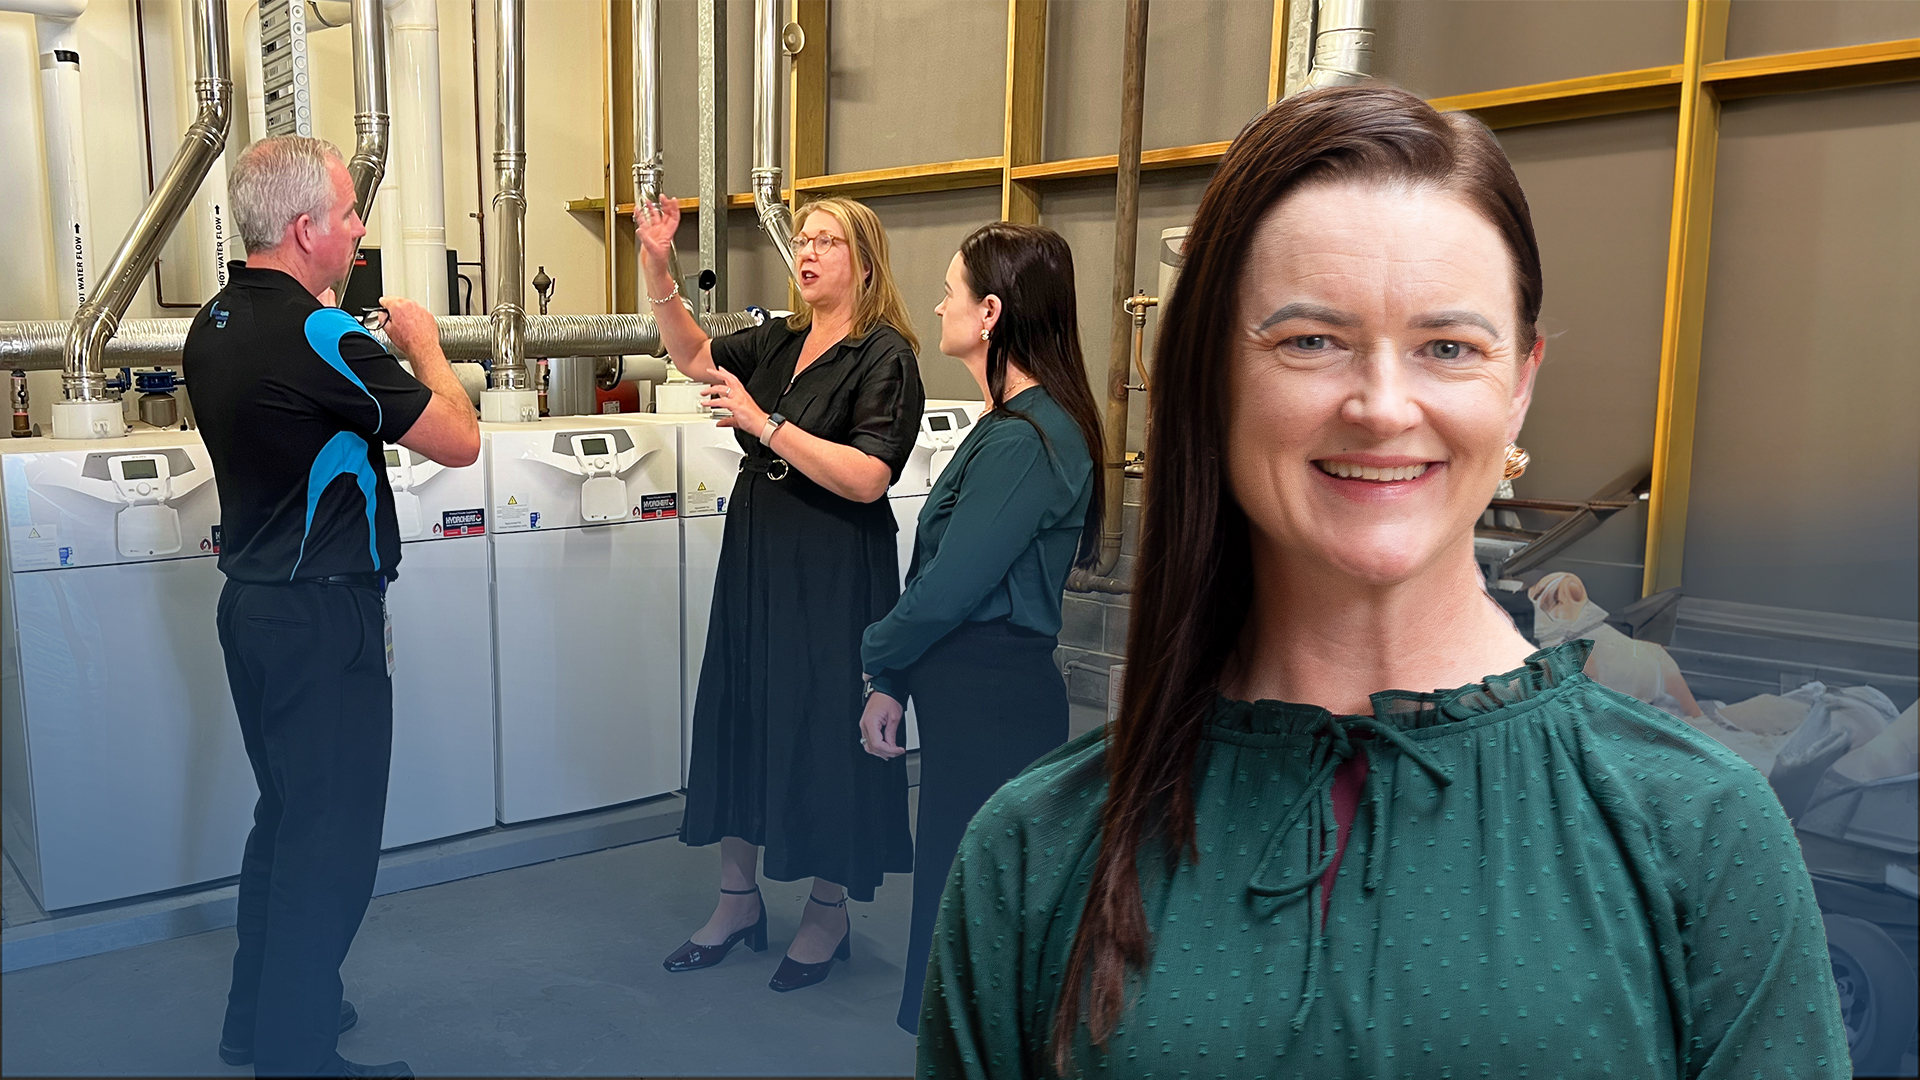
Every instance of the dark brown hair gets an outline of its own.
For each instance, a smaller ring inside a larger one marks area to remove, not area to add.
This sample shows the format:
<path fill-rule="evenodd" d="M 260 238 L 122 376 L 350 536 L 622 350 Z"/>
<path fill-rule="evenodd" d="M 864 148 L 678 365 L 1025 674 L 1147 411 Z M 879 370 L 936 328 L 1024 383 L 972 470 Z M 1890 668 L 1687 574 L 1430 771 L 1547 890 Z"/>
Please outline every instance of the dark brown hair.
<path fill-rule="evenodd" d="M 1226 398 L 1238 324 L 1237 287 L 1256 228 L 1270 208 L 1304 183 L 1401 183 L 1446 191 L 1473 208 L 1498 230 L 1513 259 L 1520 345 L 1531 350 L 1542 296 L 1540 261 L 1527 203 L 1509 163 L 1486 127 L 1464 114 L 1440 114 L 1410 92 L 1365 84 L 1305 92 L 1275 104 L 1241 130 L 1210 182 L 1186 240 L 1184 268 L 1163 313 L 1151 399 L 1148 470 L 1131 610 L 1125 696 L 1106 737 L 1109 791 L 1103 810 L 1098 858 L 1064 977 L 1051 1035 L 1055 1068 L 1068 1073 L 1084 992 L 1090 1038 L 1103 1046 L 1125 1010 L 1127 972 L 1145 967 L 1150 950 L 1141 890 L 1142 846 L 1155 844 L 1168 873 L 1182 857 L 1197 860 L 1192 770 L 1225 662 L 1234 650 L 1250 610 L 1252 563 L 1247 520 L 1226 485 Z"/>
<path fill-rule="evenodd" d="M 1102 429 L 1088 380 L 1078 329 L 1075 279 L 1071 248 L 1057 232 L 1035 224 L 993 223 L 977 228 L 962 241 L 959 252 L 967 283 L 977 300 L 993 294 L 1001 300 L 1001 314 L 990 333 L 986 366 L 989 406 L 1003 409 L 1007 366 L 1010 361 L 1029 373 L 1080 429 L 1094 466 L 1091 495 L 1076 562 L 1087 564 L 1096 557 L 1103 509 Z M 1011 408 L 1006 410 L 1032 424 L 1049 450 L 1053 449 L 1045 433 L 1031 418 Z"/>

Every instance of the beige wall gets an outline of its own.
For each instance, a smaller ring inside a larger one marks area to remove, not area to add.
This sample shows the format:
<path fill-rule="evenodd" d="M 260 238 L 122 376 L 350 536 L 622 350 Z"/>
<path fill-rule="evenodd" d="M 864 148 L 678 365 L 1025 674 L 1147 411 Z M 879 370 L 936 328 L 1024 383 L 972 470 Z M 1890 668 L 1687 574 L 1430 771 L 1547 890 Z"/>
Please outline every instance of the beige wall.
<path fill-rule="evenodd" d="M 1467 93 L 1682 62 L 1686 4 L 1677 0 L 1379 0 L 1374 61 L 1374 75 L 1427 97 Z"/>
<path fill-rule="evenodd" d="M 827 170 L 834 173 L 998 155 L 1002 152 L 1006 60 L 1007 8 L 1004 0 L 837 0 L 829 10 L 829 96 Z"/>
<path fill-rule="evenodd" d="M 1532 454 L 1532 466 L 1514 486 L 1521 497 L 1584 500 L 1627 471 L 1651 466 L 1677 116 L 1671 110 L 1504 131 L 1499 134 L 1528 198 L 1541 248 L 1545 291 L 1540 330 L 1548 343 L 1528 419 L 1519 441 Z M 1597 603 L 1614 610 L 1640 596 L 1646 519 L 1644 508 L 1617 515 L 1553 564 L 1581 575 Z"/>
<path fill-rule="evenodd" d="M 1908 0 L 1730 0 L 1727 55 L 1734 58 L 1844 46 L 1920 36 L 1920 4 Z"/>
<path fill-rule="evenodd" d="M 1688 594 L 1797 608 L 1912 620 L 1920 603 L 1915 557 L 1920 545 L 1920 215 L 1913 178 L 1920 174 L 1920 85 L 1906 85 L 1730 103 L 1723 112 L 1683 587 Z"/>

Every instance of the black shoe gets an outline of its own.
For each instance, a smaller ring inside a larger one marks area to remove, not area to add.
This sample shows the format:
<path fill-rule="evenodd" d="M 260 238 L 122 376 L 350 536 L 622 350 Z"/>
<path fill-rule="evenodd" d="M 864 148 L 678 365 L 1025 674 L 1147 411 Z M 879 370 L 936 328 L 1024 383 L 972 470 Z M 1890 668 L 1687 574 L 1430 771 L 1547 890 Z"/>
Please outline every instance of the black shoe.
<path fill-rule="evenodd" d="M 787 992 L 816 984 L 825 979 L 836 960 L 844 961 L 850 959 L 850 940 L 851 928 L 850 923 L 832 958 L 813 964 L 804 964 L 795 960 L 789 955 L 783 957 L 782 963 L 769 983 L 769 987 L 777 992 Z M 810 902 L 832 907 L 844 908 L 846 904 L 845 896 L 838 902 L 831 904 L 809 897 Z"/>
<path fill-rule="evenodd" d="M 754 924 L 736 932 L 717 945 L 705 946 L 688 940 L 662 963 L 668 972 L 680 973 L 710 967 L 719 963 L 735 945 L 744 941 L 752 952 L 764 952 L 767 946 L 767 916 L 764 900 L 761 900 L 759 917 Z M 757 887 L 747 890 L 719 890 L 730 895 L 759 894 Z"/>
<path fill-rule="evenodd" d="M 231 1066 L 243 1066 L 252 1064 L 254 1060 L 254 1050 L 250 1042 L 243 1046 L 234 1046 L 222 1041 L 219 1046 L 218 1053 L 222 1061 Z M 359 1017 L 352 1003 L 343 999 L 341 1003 L 339 1032 L 343 1033 L 355 1026 Z"/>
<path fill-rule="evenodd" d="M 411 1078 L 415 1075 L 406 1061 L 398 1061 L 371 1065 L 358 1063 L 341 1059 L 344 1069 L 343 1076 L 348 1077 L 406 1078 Z"/>

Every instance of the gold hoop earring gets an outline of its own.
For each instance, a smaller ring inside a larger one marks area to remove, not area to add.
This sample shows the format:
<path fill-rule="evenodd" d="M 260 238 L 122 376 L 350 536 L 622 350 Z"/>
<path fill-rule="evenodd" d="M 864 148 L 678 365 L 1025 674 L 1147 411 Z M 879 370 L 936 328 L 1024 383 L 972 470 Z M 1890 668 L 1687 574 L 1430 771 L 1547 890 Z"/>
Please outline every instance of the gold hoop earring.
<path fill-rule="evenodd" d="M 1530 456 L 1527 451 L 1514 444 L 1510 444 L 1506 449 L 1503 479 L 1512 480 L 1517 478 L 1524 474 L 1530 463 Z"/>

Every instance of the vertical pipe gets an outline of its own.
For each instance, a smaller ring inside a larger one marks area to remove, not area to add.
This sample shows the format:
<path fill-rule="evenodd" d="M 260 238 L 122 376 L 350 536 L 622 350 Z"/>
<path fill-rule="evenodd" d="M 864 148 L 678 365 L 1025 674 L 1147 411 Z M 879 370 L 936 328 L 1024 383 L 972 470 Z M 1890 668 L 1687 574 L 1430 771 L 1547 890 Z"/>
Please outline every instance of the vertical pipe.
<path fill-rule="evenodd" d="M 247 78 L 247 109 L 248 123 L 246 138 L 249 143 L 267 137 L 266 102 L 262 29 L 259 6 L 257 2 L 250 5 L 243 19 L 243 57 Z"/>
<path fill-rule="evenodd" d="M 755 0 L 754 137 L 755 156 L 751 176 L 757 214 L 761 225 L 780 256 L 792 280 L 798 282 L 790 242 L 794 225 L 790 208 L 781 201 L 780 188 L 782 173 L 777 145 L 779 96 L 777 77 L 780 48 L 779 0 Z"/>
<path fill-rule="evenodd" d="M 367 220 L 385 171 L 390 125 L 387 88 L 386 32 L 382 0 L 352 0 L 351 11 L 355 97 L 356 150 L 347 167 L 354 183 L 356 210 L 363 221 Z M 344 301 L 352 272 L 350 266 L 347 275 L 335 287 L 336 301 Z"/>
<path fill-rule="evenodd" d="M 231 92 L 225 0 L 201 0 L 193 6 L 193 49 L 198 113 L 170 167 L 120 247 L 103 278 L 101 288 L 78 309 L 67 336 L 63 377 L 64 400 L 54 406 L 56 438 L 108 438 L 125 434 L 118 403 L 107 400 L 102 364 L 104 349 L 144 277 L 224 145 L 231 118 Z"/>
<path fill-rule="evenodd" d="M 1122 509 L 1124 502 L 1124 468 L 1128 429 L 1132 315 L 1125 308 L 1134 291 L 1138 222 L 1140 161 L 1143 120 L 1144 74 L 1147 44 L 1148 0 L 1128 0 L 1122 74 L 1123 80 L 1116 190 L 1116 226 L 1114 247 L 1109 360 L 1107 375 L 1107 422 L 1105 434 L 1104 517 L 1097 576 L 1110 575 L 1117 564 L 1122 544 Z"/>
<path fill-rule="evenodd" d="M 496 230 L 491 321 L 492 355 L 491 388 L 497 390 L 534 391 L 525 361 L 524 258 L 525 169 L 524 112 L 525 73 L 523 52 L 525 39 L 525 0 L 496 0 L 496 59 L 495 192 L 492 202 Z"/>
<path fill-rule="evenodd" d="M 701 267 L 714 271 L 715 284 L 710 293 L 711 311 L 729 311 L 727 262 L 728 188 L 727 124 L 728 98 L 726 0 L 698 0 L 699 118 L 699 184 L 697 193 L 703 208 L 698 220 Z"/>
<path fill-rule="evenodd" d="M 663 193 L 663 155 L 660 138 L 661 122 L 659 0 L 632 0 L 631 66 L 634 139 L 633 187 L 637 203 L 656 203 Z M 649 312 L 644 272 L 644 254 L 635 231 L 636 272 L 635 311 L 643 313 Z M 676 284 L 682 280 L 677 250 L 669 248 L 669 276 Z"/>
<path fill-rule="evenodd" d="M 57 286 L 56 295 L 61 316 L 71 318 L 85 301 L 94 283 L 91 274 L 91 235 L 78 44 L 74 19 L 39 15 L 35 19 L 38 39 L 47 176 L 51 203 Z"/>
<path fill-rule="evenodd" d="M 1363 81 L 1369 78 L 1374 37 L 1372 0 L 1318 0 L 1314 14 L 1312 66 L 1305 80 L 1305 88 L 1347 85 Z"/>
<path fill-rule="evenodd" d="M 387 0 L 393 62 L 388 71 L 398 84 L 393 89 L 395 126 L 400 136 L 394 140 L 394 162 L 400 185 L 399 198 L 401 235 L 394 242 L 405 250 L 405 294 L 438 315 L 450 312 L 446 266 L 446 221 L 444 143 L 441 118 L 442 95 L 437 10 L 434 0 Z"/>

